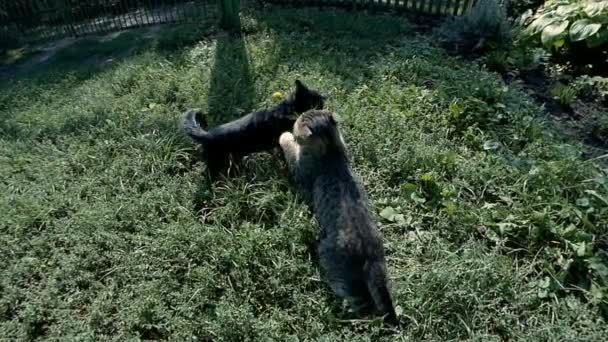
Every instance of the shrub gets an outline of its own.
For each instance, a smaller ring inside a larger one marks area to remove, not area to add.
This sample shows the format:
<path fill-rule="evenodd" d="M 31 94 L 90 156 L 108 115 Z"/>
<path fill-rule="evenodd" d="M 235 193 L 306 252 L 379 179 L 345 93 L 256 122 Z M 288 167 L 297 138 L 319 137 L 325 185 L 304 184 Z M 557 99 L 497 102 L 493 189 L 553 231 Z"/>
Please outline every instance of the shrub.
<path fill-rule="evenodd" d="M 605 143 L 608 143 L 608 113 L 600 113 L 594 122 L 592 127 L 591 132 L 594 138 Z"/>
<path fill-rule="evenodd" d="M 498 51 L 493 51 L 487 54 L 483 59 L 483 61 L 486 66 L 488 70 L 496 72 L 503 74 L 507 71 L 511 64 L 511 59 L 509 56 L 508 52 L 501 50 L 496 50 Z"/>
<path fill-rule="evenodd" d="M 591 133 L 594 138 L 605 143 L 608 143 L 608 113 L 600 113 L 600 114 L 595 121 L 591 129 Z"/>
<path fill-rule="evenodd" d="M 584 75 L 576 79 L 574 85 L 577 89 L 579 94 L 586 97 L 596 98 L 607 103 L 608 105 L 608 78 L 598 76 L 592 77 Z"/>
<path fill-rule="evenodd" d="M 584 42 L 590 48 L 596 48 L 608 44 L 608 1 L 584 0 L 550 0 L 533 15 L 528 12 L 526 35 L 541 42 L 546 48 L 559 49 L 566 47 L 573 43 L 580 42 Z"/>
<path fill-rule="evenodd" d="M 532 70 L 547 62 L 548 56 L 547 52 L 541 48 L 531 48 L 523 46 L 519 46 L 511 51 L 511 60 L 512 64 L 516 69 L 521 71 L 526 70 Z"/>
<path fill-rule="evenodd" d="M 477 2 L 470 12 L 462 16 L 448 19 L 439 29 L 439 33 L 444 43 L 460 52 L 481 52 L 488 49 L 510 46 L 512 38 L 512 26 L 506 14 L 504 7 L 496 0 L 486 0 Z"/>

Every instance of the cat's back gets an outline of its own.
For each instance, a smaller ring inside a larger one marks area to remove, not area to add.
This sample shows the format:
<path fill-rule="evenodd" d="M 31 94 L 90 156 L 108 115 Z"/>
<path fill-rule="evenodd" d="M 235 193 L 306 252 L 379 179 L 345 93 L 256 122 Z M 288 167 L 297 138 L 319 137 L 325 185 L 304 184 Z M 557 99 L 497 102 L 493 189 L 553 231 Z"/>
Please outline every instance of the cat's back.
<path fill-rule="evenodd" d="M 235 120 L 224 124 L 213 129 L 209 132 L 213 137 L 214 143 L 220 148 L 231 150 L 241 150 L 244 152 L 254 152 L 259 150 L 268 149 L 277 144 L 279 134 L 289 129 L 295 121 L 288 118 L 279 116 L 275 113 L 275 109 L 253 112 Z"/>
<path fill-rule="evenodd" d="M 348 168 L 337 172 L 326 172 L 320 175 L 315 183 L 313 195 L 315 215 L 319 224 L 327 235 L 327 239 L 333 240 L 336 248 L 341 249 L 348 254 L 359 254 L 365 257 L 376 255 L 382 250 L 382 241 L 375 221 L 370 211 L 367 194 L 356 176 Z"/>

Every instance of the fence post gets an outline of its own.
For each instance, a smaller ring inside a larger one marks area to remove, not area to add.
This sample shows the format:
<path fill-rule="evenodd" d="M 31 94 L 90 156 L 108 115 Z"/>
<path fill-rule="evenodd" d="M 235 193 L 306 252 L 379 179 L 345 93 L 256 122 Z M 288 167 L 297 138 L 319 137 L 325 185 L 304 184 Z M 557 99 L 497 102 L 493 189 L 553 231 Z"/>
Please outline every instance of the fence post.
<path fill-rule="evenodd" d="M 220 13 L 220 26 L 224 29 L 231 31 L 240 31 L 240 20 L 239 16 L 240 12 L 240 0 L 218 0 L 218 5 Z"/>
<path fill-rule="evenodd" d="M 63 5 L 63 16 L 64 24 L 72 37 L 78 37 L 79 35 L 75 27 L 75 21 L 72 11 L 72 6 L 70 1 L 68 0 L 64 0 Z"/>

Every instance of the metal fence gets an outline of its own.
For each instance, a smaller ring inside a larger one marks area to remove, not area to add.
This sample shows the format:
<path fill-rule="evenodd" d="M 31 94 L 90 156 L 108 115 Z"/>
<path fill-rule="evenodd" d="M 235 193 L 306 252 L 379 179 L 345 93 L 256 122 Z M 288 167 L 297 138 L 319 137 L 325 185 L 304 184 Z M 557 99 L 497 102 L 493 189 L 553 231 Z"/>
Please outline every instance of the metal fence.
<path fill-rule="evenodd" d="M 382 10 L 404 11 L 421 13 L 435 15 L 459 15 L 469 10 L 476 0 L 265 0 L 266 2 L 282 4 L 317 6 L 332 6 L 355 9 Z"/>
<path fill-rule="evenodd" d="M 162 23 L 195 21 L 199 22 L 209 19 L 220 19 L 224 22 L 232 20 L 240 8 L 240 0 L 0 0 L 0 49 L 28 42 L 59 39 L 65 37 L 76 37 L 96 33 L 104 33 Z M 331 6 L 355 9 L 406 11 L 440 15 L 460 15 L 469 9 L 476 0 L 258 0 L 256 1 L 299 6 Z"/>
<path fill-rule="evenodd" d="M 104 33 L 162 23 L 177 22 L 200 21 L 206 19 L 213 19 L 217 13 L 217 0 L 0 0 L 0 46 L 42 40 L 53 40 L 68 37 L 76 37 L 96 33 Z"/>

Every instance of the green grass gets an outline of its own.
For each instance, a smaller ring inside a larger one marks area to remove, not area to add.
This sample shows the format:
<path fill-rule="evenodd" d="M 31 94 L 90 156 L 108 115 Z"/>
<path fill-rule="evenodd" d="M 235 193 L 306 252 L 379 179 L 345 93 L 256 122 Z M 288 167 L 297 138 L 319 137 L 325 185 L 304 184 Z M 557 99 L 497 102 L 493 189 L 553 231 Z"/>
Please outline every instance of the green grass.
<path fill-rule="evenodd" d="M 186 339 L 194 336 L 206 340 L 459 340 L 499 341 L 506 340 L 595 341 L 606 340 L 607 276 L 608 183 L 606 166 L 582 159 L 579 143 L 562 139 L 540 116 L 540 107 L 516 88 L 505 86 L 498 75 L 482 71 L 478 65 L 459 61 L 436 47 L 434 36 L 418 36 L 405 21 L 390 16 L 370 17 L 344 12 L 275 9 L 248 14 L 242 21 L 248 35 L 240 37 L 216 34 L 164 50 L 153 44 L 107 67 L 63 62 L 0 86 L 0 336 L 9 339 Z M 179 113 L 194 106 L 210 111 L 213 125 L 235 118 L 243 112 L 269 106 L 273 91 L 289 92 L 296 78 L 331 95 L 327 108 L 338 113 L 354 167 L 369 191 L 385 240 L 395 301 L 408 324 L 398 336 L 387 335 L 376 321 L 358 320 L 347 314 L 320 278 L 312 256 L 316 229 L 310 212 L 295 194 L 281 161 L 270 153 L 247 157 L 239 176 L 211 184 L 205 180 L 195 144 L 178 132 Z"/>

